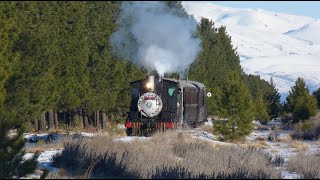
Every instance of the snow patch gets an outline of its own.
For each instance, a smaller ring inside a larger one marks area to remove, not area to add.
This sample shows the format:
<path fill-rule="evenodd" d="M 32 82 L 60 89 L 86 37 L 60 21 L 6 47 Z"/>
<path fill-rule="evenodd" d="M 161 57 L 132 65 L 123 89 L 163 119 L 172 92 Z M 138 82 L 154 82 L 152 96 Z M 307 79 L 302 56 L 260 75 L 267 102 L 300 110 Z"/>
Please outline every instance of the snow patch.
<path fill-rule="evenodd" d="M 48 149 L 40 154 L 40 155 L 37 159 L 37 160 L 39 163 L 39 168 L 42 169 L 46 169 L 50 171 L 51 172 L 57 172 L 59 169 L 52 166 L 52 157 L 62 152 L 63 149 L 53 150 L 55 149 Z M 25 160 L 30 159 L 34 156 L 34 153 L 26 153 L 23 157 Z"/>
<path fill-rule="evenodd" d="M 128 137 L 114 138 L 114 141 L 118 141 L 129 142 L 133 141 L 142 140 L 142 141 L 145 140 L 149 140 L 152 138 L 150 137 L 146 137 L 132 136 L 126 136 Z"/>

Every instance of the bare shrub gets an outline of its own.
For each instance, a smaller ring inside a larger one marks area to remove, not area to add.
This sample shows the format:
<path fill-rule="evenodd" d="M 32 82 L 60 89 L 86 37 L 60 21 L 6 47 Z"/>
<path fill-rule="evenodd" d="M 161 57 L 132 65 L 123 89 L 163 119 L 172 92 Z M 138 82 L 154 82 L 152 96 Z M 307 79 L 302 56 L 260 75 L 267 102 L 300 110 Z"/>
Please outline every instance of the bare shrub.
<path fill-rule="evenodd" d="M 209 142 L 200 141 L 196 141 L 188 144 L 183 144 L 181 143 L 176 145 L 176 149 L 184 149 L 184 151 L 180 151 L 179 155 L 183 157 L 183 167 L 187 170 L 192 174 L 192 178 L 203 178 L 201 177 L 210 178 L 254 178 L 272 178 L 278 177 L 276 172 L 273 168 L 268 160 L 262 153 L 257 151 L 253 149 L 243 148 L 232 146 L 218 146 L 215 148 L 212 147 Z"/>
<path fill-rule="evenodd" d="M 309 120 L 302 122 L 297 123 L 294 128 L 295 132 L 291 134 L 291 136 L 293 139 L 310 140 L 318 140 L 320 136 L 320 113 L 318 113 L 315 117 L 311 117 Z"/>
<path fill-rule="evenodd" d="M 283 165 L 284 163 L 284 158 L 282 156 L 278 155 L 276 155 L 272 160 L 272 164 L 273 164 L 277 167 L 279 167 Z"/>
<path fill-rule="evenodd" d="M 319 179 L 320 177 L 320 170 L 319 172 L 320 166 L 320 156 L 319 156 L 315 154 L 310 154 L 298 153 L 298 154 L 290 158 L 288 162 L 288 170 L 299 173 L 301 174 L 302 178 L 309 179 Z"/>
<path fill-rule="evenodd" d="M 98 136 L 92 139 L 86 139 L 70 140 L 65 143 L 65 149 L 62 154 L 55 157 L 52 165 L 66 169 L 74 175 L 86 175 L 87 178 L 91 172 L 93 177 L 99 176 L 105 178 L 112 177 L 135 178 L 253 178 L 257 179 L 262 178 L 280 178 L 279 173 L 264 154 L 256 150 L 248 148 L 228 146 L 216 146 L 212 143 L 194 139 L 190 135 L 177 132 L 170 131 L 163 133 L 157 133 L 149 140 L 136 140 L 128 142 L 116 141 L 108 136 Z"/>

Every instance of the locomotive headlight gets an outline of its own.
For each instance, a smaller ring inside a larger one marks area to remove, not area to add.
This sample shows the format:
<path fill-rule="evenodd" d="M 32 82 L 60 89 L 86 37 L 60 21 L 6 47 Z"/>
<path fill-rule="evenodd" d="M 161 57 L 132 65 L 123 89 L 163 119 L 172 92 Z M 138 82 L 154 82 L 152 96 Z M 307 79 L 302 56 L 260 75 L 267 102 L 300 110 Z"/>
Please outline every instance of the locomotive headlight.
<path fill-rule="evenodd" d="M 154 84 L 155 86 L 154 80 L 154 76 L 148 76 L 148 80 L 146 82 L 145 86 L 147 90 L 152 91 L 154 90 Z"/>
<path fill-rule="evenodd" d="M 146 88 L 148 89 L 152 89 L 152 84 L 153 83 L 149 82 L 147 83 L 146 84 Z"/>

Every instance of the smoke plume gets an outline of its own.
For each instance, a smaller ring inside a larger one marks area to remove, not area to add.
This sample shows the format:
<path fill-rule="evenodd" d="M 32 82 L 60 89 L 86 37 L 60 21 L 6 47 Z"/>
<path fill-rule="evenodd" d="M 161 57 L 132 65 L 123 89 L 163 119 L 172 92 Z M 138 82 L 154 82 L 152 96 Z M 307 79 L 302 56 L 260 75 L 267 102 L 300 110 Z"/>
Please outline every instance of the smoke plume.
<path fill-rule="evenodd" d="M 165 2 L 123 2 L 121 8 L 121 13 L 118 20 L 119 29 L 113 33 L 110 39 L 114 52 L 138 65 L 145 67 L 150 72 L 155 70 L 162 76 L 166 73 L 171 73 L 176 72 L 180 73 L 186 70 L 190 64 L 194 61 L 201 49 L 201 42 L 195 35 L 197 28 L 197 24 L 193 17 L 183 17 L 178 15 L 171 10 Z"/>

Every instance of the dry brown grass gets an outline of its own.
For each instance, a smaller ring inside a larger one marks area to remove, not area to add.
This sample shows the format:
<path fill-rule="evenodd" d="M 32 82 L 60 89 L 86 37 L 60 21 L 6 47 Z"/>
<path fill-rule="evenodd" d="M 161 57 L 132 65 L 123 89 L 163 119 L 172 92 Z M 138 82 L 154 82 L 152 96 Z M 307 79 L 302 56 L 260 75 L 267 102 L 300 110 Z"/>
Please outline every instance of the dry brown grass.
<path fill-rule="evenodd" d="M 278 152 L 280 151 L 276 149 L 272 149 L 271 152 L 274 153 Z"/>
<path fill-rule="evenodd" d="M 41 152 L 43 152 L 49 149 L 60 149 L 64 147 L 64 143 L 67 139 L 68 141 L 68 137 L 62 137 L 57 140 L 50 143 L 45 143 L 45 142 L 41 140 L 34 146 L 27 146 L 25 149 L 26 152 L 29 153 L 34 153 L 38 151 Z"/>
<path fill-rule="evenodd" d="M 206 125 L 206 126 L 201 127 L 200 129 L 207 132 L 212 134 L 215 135 L 219 135 L 219 132 L 215 130 L 213 126 Z"/>
<path fill-rule="evenodd" d="M 292 138 L 289 136 L 285 136 L 287 137 L 281 138 L 276 139 L 279 140 L 276 142 L 279 142 L 288 143 L 292 141 Z"/>
<path fill-rule="evenodd" d="M 232 146 L 216 146 L 212 143 L 194 139 L 190 135 L 181 133 L 174 131 L 170 131 L 163 133 L 155 133 L 152 138 L 144 141 L 139 140 L 128 142 L 116 141 L 109 136 L 98 136 L 92 139 L 84 139 L 70 140 L 65 143 L 65 149 L 62 154 L 54 158 L 54 166 L 66 169 L 73 175 L 79 175 L 83 176 L 88 171 L 89 167 L 92 162 L 97 162 L 92 169 L 92 176 L 106 178 L 110 177 L 131 178 L 229 178 L 279 178 L 278 171 L 272 166 L 270 161 L 262 153 L 250 148 L 243 148 Z"/>
<path fill-rule="evenodd" d="M 260 137 L 260 136 L 256 138 L 255 141 L 266 141 L 266 138 L 262 137 Z"/>
<path fill-rule="evenodd" d="M 301 178 L 306 179 L 319 179 L 320 177 L 320 170 L 319 172 L 320 166 L 320 157 L 319 155 L 300 153 L 298 153 L 298 154 L 290 158 L 288 162 L 288 170 L 290 171 L 297 172 L 301 174 Z"/>
<path fill-rule="evenodd" d="M 127 136 L 125 129 L 120 129 L 116 123 L 111 123 L 104 129 L 99 129 L 91 127 L 83 129 L 81 129 L 77 131 L 78 133 L 82 132 L 93 133 L 100 136 L 107 136 L 115 138 L 118 137 L 122 137 Z"/>
<path fill-rule="evenodd" d="M 288 146 L 292 148 L 295 148 L 294 152 L 296 152 L 305 151 L 309 149 L 309 145 L 306 143 L 302 141 L 300 141 L 294 140 L 296 141 L 292 141 Z"/>
<path fill-rule="evenodd" d="M 127 135 L 125 130 L 120 128 L 119 128 L 117 124 L 112 124 L 110 123 L 104 131 L 108 133 L 108 135 L 112 136 L 113 137 L 123 137 Z"/>
<path fill-rule="evenodd" d="M 262 149 L 266 149 L 270 147 L 269 146 L 267 142 L 268 141 L 262 140 L 258 140 L 253 143 L 249 144 L 249 147 L 258 148 Z"/>
<path fill-rule="evenodd" d="M 26 148 L 26 153 L 30 153 L 43 152 L 47 150 L 49 148 L 43 147 L 28 147 L 30 148 Z"/>
<path fill-rule="evenodd" d="M 320 140 L 316 141 L 313 143 L 316 145 L 320 145 Z"/>
<path fill-rule="evenodd" d="M 60 134 L 68 132 L 64 129 L 59 128 L 57 129 L 53 129 L 48 131 L 47 133 L 50 134 Z"/>
<path fill-rule="evenodd" d="M 56 172 L 51 173 L 45 178 L 48 179 L 73 179 L 75 178 L 80 179 L 83 177 L 71 177 L 64 169 L 60 169 Z"/>

